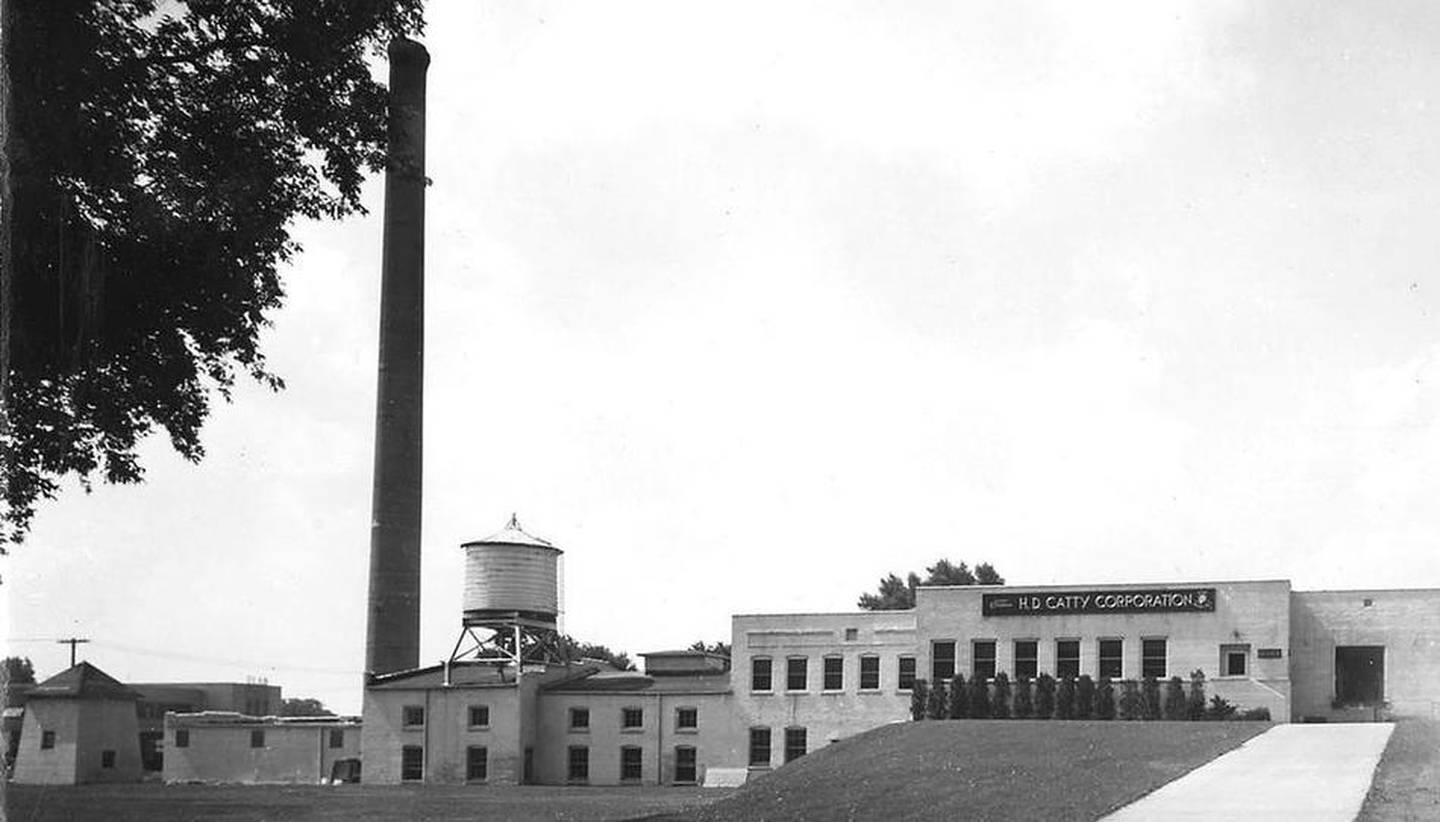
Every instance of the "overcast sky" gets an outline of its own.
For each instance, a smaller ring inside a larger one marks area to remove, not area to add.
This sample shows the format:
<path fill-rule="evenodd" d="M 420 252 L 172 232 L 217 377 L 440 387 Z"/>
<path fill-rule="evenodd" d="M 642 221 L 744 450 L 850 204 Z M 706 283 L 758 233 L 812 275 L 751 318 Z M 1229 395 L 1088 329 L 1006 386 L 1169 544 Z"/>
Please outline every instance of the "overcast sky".
<path fill-rule="evenodd" d="M 1433 3 L 856 3 L 431 3 L 430 52 L 423 662 L 439 661 L 458 636 L 464 541 L 493 533 L 516 511 L 525 528 L 565 549 L 565 630 L 631 654 L 728 638 L 732 612 L 845 611 L 885 573 L 918 570 L 940 558 L 991 563 L 1013 584 L 1290 578 L 1297 588 L 1440 586 L 1440 280 L 1440 51 L 1440 6 Z M 359 711 L 369 537 L 382 185 L 367 189 L 370 217 L 296 228 L 306 251 L 285 274 L 290 298 L 263 341 L 286 392 L 246 386 L 208 422 L 204 463 L 185 464 L 160 437 L 145 446 L 146 484 L 84 494 L 73 486 L 39 513 L 31 539 L 4 561 L 12 652 L 30 656 L 43 677 L 68 664 L 60 636 L 91 637 L 82 655 L 125 681 L 268 679 L 344 711 Z"/>

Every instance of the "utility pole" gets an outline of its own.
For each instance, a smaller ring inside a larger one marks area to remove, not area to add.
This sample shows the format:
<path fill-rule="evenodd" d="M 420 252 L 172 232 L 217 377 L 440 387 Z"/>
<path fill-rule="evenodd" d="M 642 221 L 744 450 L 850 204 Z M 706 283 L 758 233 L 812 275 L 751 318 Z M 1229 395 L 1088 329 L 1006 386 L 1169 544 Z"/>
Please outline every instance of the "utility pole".
<path fill-rule="evenodd" d="M 57 640 L 57 644 L 66 644 L 70 645 L 70 667 L 76 666 L 76 649 L 78 644 L 88 643 L 92 641 L 87 638 L 78 638 L 72 637 L 70 638 Z"/>

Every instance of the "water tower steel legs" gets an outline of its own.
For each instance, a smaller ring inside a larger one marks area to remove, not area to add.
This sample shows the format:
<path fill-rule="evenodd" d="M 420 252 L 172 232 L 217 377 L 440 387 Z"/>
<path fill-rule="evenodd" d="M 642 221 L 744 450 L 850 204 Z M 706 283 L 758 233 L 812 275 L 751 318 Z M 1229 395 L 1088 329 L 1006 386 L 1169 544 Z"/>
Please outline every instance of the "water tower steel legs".
<path fill-rule="evenodd" d="M 369 587 L 365 667 L 367 674 L 382 674 L 419 666 L 420 613 L 424 296 L 425 77 L 430 57 L 422 45 L 399 38 L 390 45 L 390 107 L 385 188 L 381 303 Z"/>

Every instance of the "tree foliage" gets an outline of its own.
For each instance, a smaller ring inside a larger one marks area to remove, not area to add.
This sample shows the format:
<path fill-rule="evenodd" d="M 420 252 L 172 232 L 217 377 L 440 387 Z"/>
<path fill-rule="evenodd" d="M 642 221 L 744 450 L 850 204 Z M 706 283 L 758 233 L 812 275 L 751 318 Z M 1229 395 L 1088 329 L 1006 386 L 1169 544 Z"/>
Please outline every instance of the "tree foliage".
<path fill-rule="evenodd" d="M 912 720 L 919 721 L 926 718 L 929 704 L 929 688 L 927 680 L 917 678 L 913 683 L 911 691 L 910 711 Z"/>
<path fill-rule="evenodd" d="M 628 654 L 614 652 L 606 646 L 599 644 L 578 641 L 568 635 L 563 635 L 562 640 L 567 655 L 571 660 L 588 659 L 602 661 L 621 671 L 634 671 L 635 667 Z"/>
<path fill-rule="evenodd" d="M 0 686 L 35 684 L 36 680 L 33 664 L 28 657 L 6 656 L 0 663 Z"/>
<path fill-rule="evenodd" d="M 968 718 L 970 714 L 969 693 L 964 676 L 960 673 L 956 673 L 949 681 L 949 692 L 948 719 L 963 719 Z"/>
<path fill-rule="evenodd" d="M 688 650 L 715 654 L 727 657 L 731 657 L 731 648 L 730 644 L 722 641 L 718 641 L 712 644 L 707 644 L 704 640 L 699 640 L 689 645 Z"/>
<path fill-rule="evenodd" d="M 5 479 L 0 548 L 23 537 L 39 501 L 54 496 L 65 477 L 123 483 L 142 479 L 136 446 L 147 434 L 163 431 L 179 454 L 194 462 L 204 456 L 199 433 L 216 393 L 225 399 L 241 373 L 278 389 L 283 382 L 268 370 L 258 337 L 285 296 L 277 269 L 300 251 L 289 232 L 295 219 L 333 219 L 359 211 L 363 176 L 384 166 L 386 89 L 372 79 L 367 61 L 394 36 L 421 30 L 421 0 L 277 0 L 261 3 L 214 0 L 6 0 L 3 5 L 6 117 L 0 235 L 4 313 L 0 329 L 0 456 Z"/>
<path fill-rule="evenodd" d="M 287 698 L 282 701 L 280 716 L 290 717 L 305 716 L 335 716 L 333 712 L 326 708 L 320 700 L 313 698 Z"/>
<path fill-rule="evenodd" d="M 909 572 L 904 580 L 892 573 L 881 579 L 876 593 L 863 593 L 856 604 L 863 610 L 905 610 L 915 607 L 915 589 L 921 585 L 1004 585 L 1004 580 L 990 563 L 980 563 L 972 573 L 966 563 L 954 564 L 943 558 L 926 569 L 927 575 L 922 579 L 916 572 Z"/>

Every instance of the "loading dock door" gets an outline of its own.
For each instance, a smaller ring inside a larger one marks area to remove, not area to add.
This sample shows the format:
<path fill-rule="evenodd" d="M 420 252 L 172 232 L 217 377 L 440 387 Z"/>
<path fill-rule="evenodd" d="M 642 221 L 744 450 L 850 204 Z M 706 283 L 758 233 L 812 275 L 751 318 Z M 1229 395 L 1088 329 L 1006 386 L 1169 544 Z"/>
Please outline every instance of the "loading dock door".
<path fill-rule="evenodd" d="M 1384 646 L 1337 646 L 1335 658 L 1336 684 L 1336 694 L 1338 702 L 1348 705 L 1378 705 L 1384 700 Z"/>

